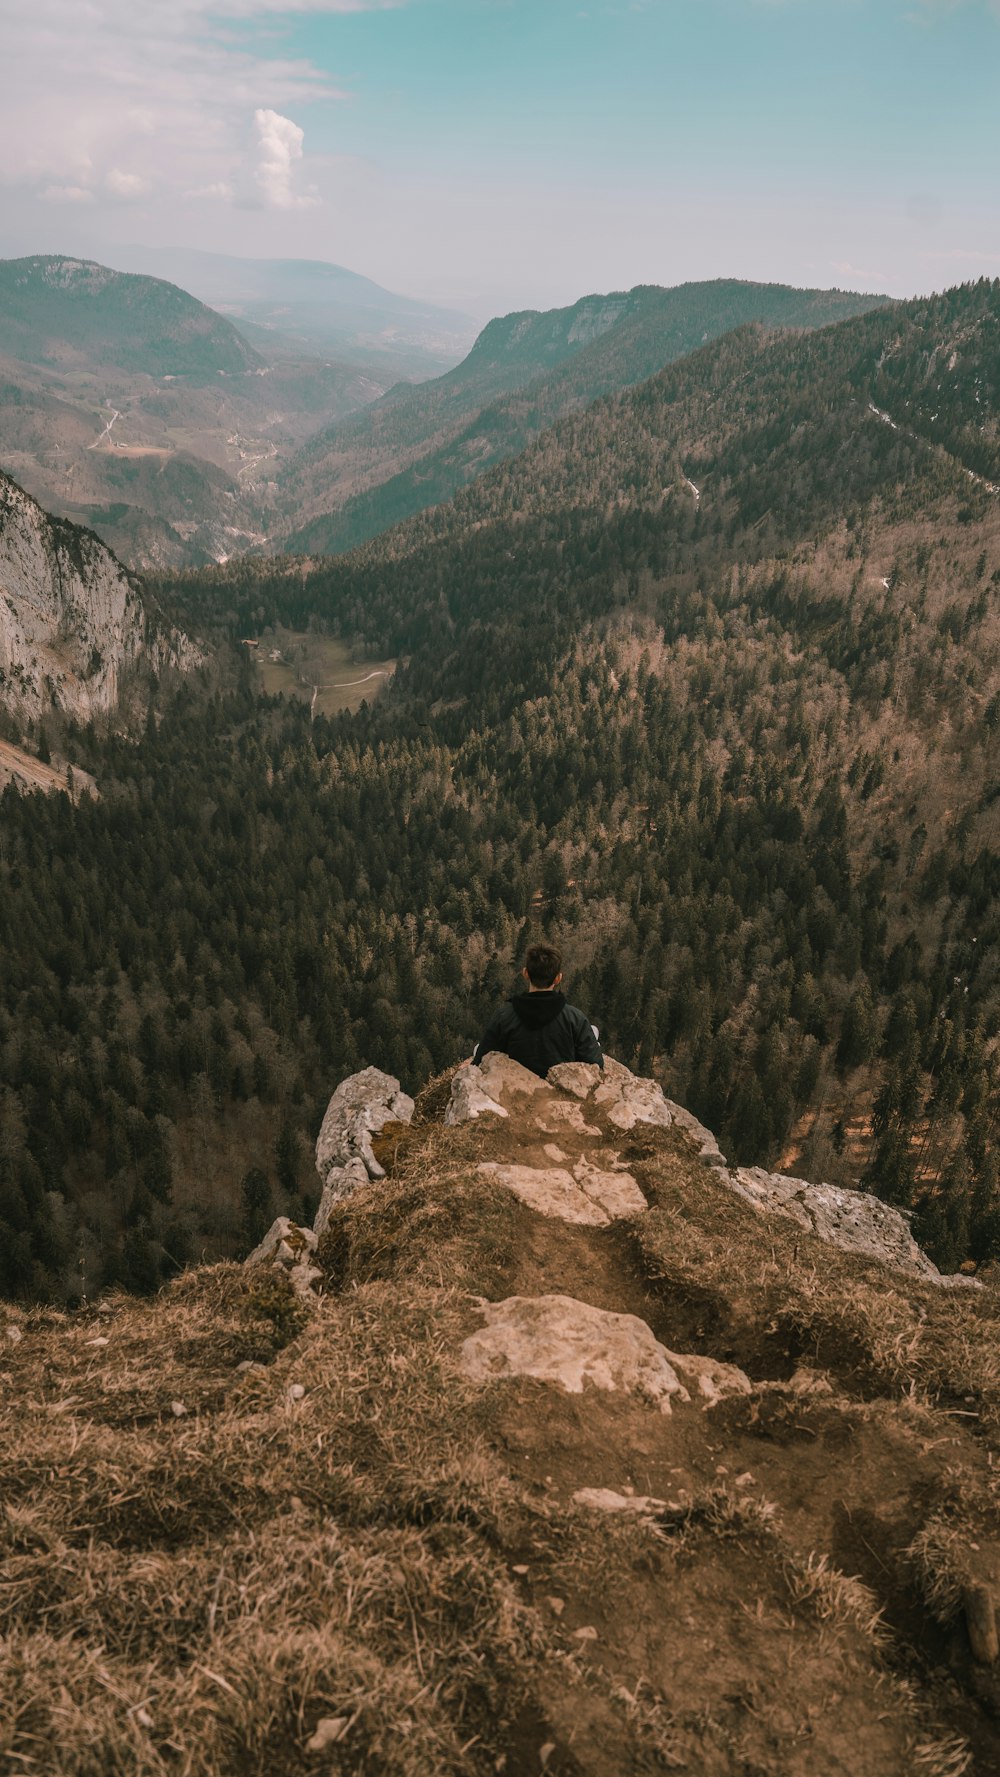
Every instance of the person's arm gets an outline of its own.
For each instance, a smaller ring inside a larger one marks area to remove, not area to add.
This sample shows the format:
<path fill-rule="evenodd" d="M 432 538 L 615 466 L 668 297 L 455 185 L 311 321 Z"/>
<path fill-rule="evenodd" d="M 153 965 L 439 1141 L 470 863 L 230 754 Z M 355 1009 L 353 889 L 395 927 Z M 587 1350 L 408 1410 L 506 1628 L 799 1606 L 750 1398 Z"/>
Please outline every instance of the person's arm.
<path fill-rule="evenodd" d="M 575 1032 L 575 1060 L 598 1065 L 603 1069 L 604 1059 L 601 1047 L 593 1027 L 584 1014 L 580 1013 Z"/>
<path fill-rule="evenodd" d="M 494 1050 L 505 1051 L 504 1039 L 506 1034 L 506 1007 L 501 1007 L 490 1020 L 473 1054 L 473 1064 L 478 1065 L 487 1054 Z"/>

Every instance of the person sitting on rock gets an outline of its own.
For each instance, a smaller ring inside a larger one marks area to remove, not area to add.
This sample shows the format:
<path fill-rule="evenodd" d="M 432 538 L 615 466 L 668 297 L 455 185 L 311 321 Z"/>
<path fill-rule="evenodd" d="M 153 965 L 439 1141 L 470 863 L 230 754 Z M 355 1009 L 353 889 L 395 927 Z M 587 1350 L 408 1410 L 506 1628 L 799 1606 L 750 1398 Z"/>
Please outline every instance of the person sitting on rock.
<path fill-rule="evenodd" d="M 527 950 L 523 972 L 529 990 L 515 995 L 491 1019 L 472 1057 L 476 1065 L 491 1051 L 501 1051 L 542 1078 L 558 1063 L 575 1061 L 595 1064 L 603 1068 L 603 1056 L 596 1032 L 583 1012 L 569 1004 L 559 988 L 562 978 L 562 960 L 559 951 L 546 944 L 536 944 Z"/>

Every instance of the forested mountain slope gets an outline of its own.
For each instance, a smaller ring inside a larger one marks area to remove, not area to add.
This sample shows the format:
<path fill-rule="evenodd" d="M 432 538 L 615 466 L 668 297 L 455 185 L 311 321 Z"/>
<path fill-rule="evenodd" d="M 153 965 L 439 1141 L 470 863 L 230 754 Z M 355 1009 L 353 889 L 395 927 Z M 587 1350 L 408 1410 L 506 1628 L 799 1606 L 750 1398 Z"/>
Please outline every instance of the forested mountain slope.
<path fill-rule="evenodd" d="M 95 530 L 130 568 L 195 566 L 265 539 L 269 477 L 312 433 L 382 394 L 386 381 L 374 381 L 371 367 L 319 360 L 299 347 L 268 343 L 266 358 L 228 320 L 171 283 L 69 258 L 42 257 L 0 263 L 0 464 L 50 510 Z"/>
<path fill-rule="evenodd" d="M 489 322 L 466 359 L 447 375 L 416 387 L 398 386 L 364 414 L 317 437 L 287 469 L 280 483 L 281 498 L 291 519 L 284 547 L 319 552 L 346 550 L 410 515 L 444 500 L 495 462 L 512 456 L 560 416 L 641 380 L 719 335 L 749 323 L 797 329 L 816 328 L 881 305 L 886 299 L 836 291 L 797 290 L 786 286 L 719 280 L 664 289 L 648 285 L 604 296 L 588 296 L 567 309 L 513 314 Z"/>
<path fill-rule="evenodd" d="M 72 1290 L 78 1251 L 87 1274 L 147 1283 L 199 1242 L 217 1253 L 238 1237 L 241 1184 L 291 1203 L 306 1186 L 299 1143 L 313 1135 L 328 1079 L 371 1061 L 414 1086 L 470 1049 L 528 934 L 542 930 L 566 947 L 571 992 L 600 1024 L 612 1052 L 656 1075 L 716 1131 L 733 1160 L 781 1162 L 805 1176 L 865 1184 L 918 1211 L 921 1236 L 946 1269 L 1000 1252 L 994 1137 L 1000 997 L 997 967 L 1000 514 L 994 492 L 1000 285 L 980 284 L 791 340 L 747 329 L 549 431 L 521 458 L 364 549 L 314 569 L 250 558 L 160 589 L 178 615 L 235 638 L 268 621 L 328 623 L 363 648 L 407 661 L 377 706 L 332 721 L 256 697 L 252 663 L 224 666 L 212 696 L 193 685 L 165 703 L 138 747 L 81 730 L 65 735 L 66 751 L 99 779 L 101 800 L 74 811 L 59 799 L 7 797 L 4 807 L 1 1058 L 14 1137 L 5 1151 L 8 1289 Z"/>

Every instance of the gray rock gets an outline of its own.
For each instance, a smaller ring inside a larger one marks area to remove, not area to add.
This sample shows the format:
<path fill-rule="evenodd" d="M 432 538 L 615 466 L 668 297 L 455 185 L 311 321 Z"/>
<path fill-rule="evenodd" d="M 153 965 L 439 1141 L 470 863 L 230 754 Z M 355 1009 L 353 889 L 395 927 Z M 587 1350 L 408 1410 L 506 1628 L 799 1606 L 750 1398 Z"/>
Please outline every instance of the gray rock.
<path fill-rule="evenodd" d="M 546 1090 L 546 1083 L 537 1075 L 500 1051 L 490 1051 L 478 1066 L 483 1087 L 492 1099 L 510 1106 L 513 1095 L 519 1094 L 530 1097 Z"/>
<path fill-rule="evenodd" d="M 359 1189 L 369 1183 L 369 1176 L 364 1160 L 359 1156 L 351 1159 L 342 1167 L 331 1167 L 327 1175 L 314 1225 L 314 1232 L 317 1238 L 322 1236 L 328 1224 L 334 1205 L 353 1195 Z"/>
<path fill-rule="evenodd" d="M 602 1081 L 603 1073 L 600 1065 L 580 1062 L 565 1062 L 556 1065 L 550 1069 L 547 1077 L 548 1083 L 581 1099 L 585 1099 L 594 1088 Z"/>
<path fill-rule="evenodd" d="M 639 1077 L 611 1057 L 606 1057 L 602 1080 L 593 1092 L 593 1103 L 606 1108 L 609 1120 L 621 1130 L 630 1130 L 638 1123 L 669 1127 L 674 1118 L 659 1085 L 651 1079 Z"/>
<path fill-rule="evenodd" d="M 414 1101 L 402 1091 L 398 1080 L 376 1068 L 370 1067 L 343 1080 L 330 1100 L 316 1144 L 316 1165 L 325 1187 L 330 1172 L 346 1169 L 349 1160 L 361 1158 L 368 1178 L 381 1178 L 385 1173 L 373 1154 L 370 1137 L 390 1121 L 410 1122 L 414 1109 Z"/>
<path fill-rule="evenodd" d="M 479 1307 L 486 1324 L 461 1347 L 460 1365 L 466 1375 L 483 1383 L 523 1375 L 556 1384 L 571 1393 L 582 1393 L 585 1386 L 637 1395 L 664 1413 L 671 1412 L 671 1399 L 690 1400 L 687 1392 L 648 1325 L 636 1316 L 603 1311 L 568 1297 L 553 1295 L 534 1298 L 515 1297 L 496 1303 L 483 1302 Z"/>
<path fill-rule="evenodd" d="M 605 1172 L 581 1160 L 572 1172 L 560 1167 L 540 1168 L 524 1164 L 483 1162 L 476 1171 L 507 1188 L 530 1208 L 547 1217 L 579 1225 L 606 1227 L 615 1219 L 640 1213 L 649 1207 L 633 1176 L 624 1170 Z"/>
<path fill-rule="evenodd" d="M 731 1169 L 725 1176 L 730 1188 L 757 1208 L 785 1215 L 813 1235 L 859 1257 L 877 1260 L 907 1274 L 933 1282 L 942 1282 L 941 1275 L 914 1239 L 906 1218 L 898 1211 L 866 1193 L 826 1184 L 813 1184 L 785 1175 L 771 1173 L 757 1167 Z"/>
<path fill-rule="evenodd" d="M 487 1092 L 481 1070 L 474 1065 L 469 1064 L 460 1069 L 453 1078 L 450 1099 L 445 1111 L 444 1121 L 447 1126 L 455 1126 L 475 1119 L 484 1114 L 491 1114 L 505 1119 L 510 1113 Z"/>

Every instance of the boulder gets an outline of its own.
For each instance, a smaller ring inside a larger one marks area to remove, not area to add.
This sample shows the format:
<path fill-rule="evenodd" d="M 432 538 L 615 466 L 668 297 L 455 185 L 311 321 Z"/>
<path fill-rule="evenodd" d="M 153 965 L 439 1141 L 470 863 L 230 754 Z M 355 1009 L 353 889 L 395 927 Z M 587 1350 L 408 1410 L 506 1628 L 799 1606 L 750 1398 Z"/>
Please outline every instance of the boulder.
<path fill-rule="evenodd" d="M 547 1083 L 584 1100 L 603 1078 L 603 1071 L 598 1064 L 575 1062 L 558 1063 L 548 1071 Z"/>
<path fill-rule="evenodd" d="M 593 1092 L 593 1103 L 605 1107 L 609 1120 L 621 1130 L 629 1130 L 639 1123 L 669 1127 L 673 1120 L 671 1111 L 658 1084 L 653 1080 L 636 1076 L 628 1069 L 610 1057 L 606 1057 L 602 1080 Z"/>
<path fill-rule="evenodd" d="M 492 1099 L 508 1105 L 513 1095 L 531 1096 L 546 1089 L 546 1082 L 537 1075 L 500 1051 L 490 1051 L 478 1066 L 483 1087 Z"/>
<path fill-rule="evenodd" d="M 445 1111 L 444 1121 L 447 1126 L 455 1126 L 475 1119 L 484 1114 L 491 1114 L 505 1119 L 509 1113 L 486 1089 L 482 1071 L 472 1063 L 460 1068 L 453 1078 L 450 1099 Z"/>
<path fill-rule="evenodd" d="M 553 1295 L 534 1298 L 514 1297 L 495 1303 L 484 1302 L 479 1306 L 486 1324 L 463 1343 L 459 1362 L 466 1376 L 483 1383 L 522 1375 L 555 1384 L 572 1393 L 582 1393 L 585 1385 L 635 1395 L 665 1413 L 671 1412 L 671 1399 L 686 1401 L 690 1398 L 666 1353 L 644 1321 L 633 1315 L 603 1311 L 568 1297 Z"/>
<path fill-rule="evenodd" d="M 778 1213 L 795 1221 L 806 1231 L 863 1259 L 874 1259 L 917 1278 L 940 1282 L 940 1273 L 916 1243 L 905 1216 L 875 1197 L 855 1190 L 824 1184 L 814 1185 L 787 1175 L 775 1174 L 758 1167 L 739 1167 L 725 1174 L 731 1188 L 758 1209 Z"/>
<path fill-rule="evenodd" d="M 608 1488 L 585 1488 L 577 1489 L 572 1496 L 573 1503 L 589 1509 L 630 1516 L 655 1518 L 660 1513 L 668 1510 L 674 1511 L 678 1510 L 677 1504 L 649 1496 L 623 1494 Z"/>
<path fill-rule="evenodd" d="M 752 1392 L 753 1386 L 748 1376 L 736 1366 L 704 1356 L 678 1354 L 668 1350 L 667 1358 L 694 1400 L 702 1405 L 710 1406 L 727 1396 L 737 1394 L 746 1395 Z"/>
<path fill-rule="evenodd" d="M 368 1178 L 381 1178 L 385 1173 L 372 1151 L 371 1136 L 392 1120 L 408 1124 L 414 1112 L 414 1101 L 402 1091 L 398 1080 L 372 1066 L 341 1081 L 330 1100 L 316 1144 L 316 1165 L 325 1187 L 329 1173 L 345 1168 L 352 1159 L 361 1158 Z"/>
<path fill-rule="evenodd" d="M 649 1206 L 635 1178 L 625 1169 L 601 1170 L 583 1158 L 573 1167 L 573 1176 L 583 1193 L 603 1209 L 609 1221 L 644 1212 Z"/>
<path fill-rule="evenodd" d="M 530 1208 L 545 1216 L 570 1223 L 606 1228 L 612 1219 L 601 1204 L 587 1194 L 569 1171 L 558 1167 L 538 1168 L 520 1164 L 482 1163 L 476 1168 L 479 1173 L 506 1187 Z"/>

